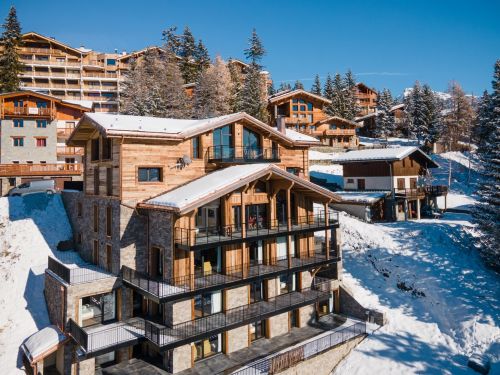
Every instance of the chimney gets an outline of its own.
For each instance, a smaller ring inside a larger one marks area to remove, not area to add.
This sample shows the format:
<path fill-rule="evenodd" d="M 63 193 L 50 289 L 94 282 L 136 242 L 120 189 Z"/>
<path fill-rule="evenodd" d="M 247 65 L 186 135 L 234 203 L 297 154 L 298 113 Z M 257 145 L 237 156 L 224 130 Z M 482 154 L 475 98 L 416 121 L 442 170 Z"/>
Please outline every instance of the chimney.
<path fill-rule="evenodd" d="M 127 53 L 124 49 L 122 52 L 122 56 L 128 55 L 127 54 Z"/>
<path fill-rule="evenodd" d="M 286 134 L 286 130 L 285 119 L 283 116 L 278 116 L 276 120 L 277 130 L 282 133 L 285 134 Z"/>

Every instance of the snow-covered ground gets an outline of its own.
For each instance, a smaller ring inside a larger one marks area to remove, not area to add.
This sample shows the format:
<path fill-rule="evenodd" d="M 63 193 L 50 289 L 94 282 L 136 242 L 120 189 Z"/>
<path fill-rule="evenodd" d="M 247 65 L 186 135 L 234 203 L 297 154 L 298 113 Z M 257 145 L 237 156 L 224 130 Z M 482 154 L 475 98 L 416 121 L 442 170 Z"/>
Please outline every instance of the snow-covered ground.
<path fill-rule="evenodd" d="M 44 271 L 47 265 L 47 256 L 52 254 L 58 257 L 63 255 L 55 249 L 59 241 L 71 239 L 71 228 L 59 195 L 49 196 L 45 194 L 35 194 L 22 197 L 8 197 L 0 198 L 0 343 L 0 374 L 24 374 L 19 349 L 20 345 L 29 335 L 50 324 L 43 293 L 44 283 Z"/>

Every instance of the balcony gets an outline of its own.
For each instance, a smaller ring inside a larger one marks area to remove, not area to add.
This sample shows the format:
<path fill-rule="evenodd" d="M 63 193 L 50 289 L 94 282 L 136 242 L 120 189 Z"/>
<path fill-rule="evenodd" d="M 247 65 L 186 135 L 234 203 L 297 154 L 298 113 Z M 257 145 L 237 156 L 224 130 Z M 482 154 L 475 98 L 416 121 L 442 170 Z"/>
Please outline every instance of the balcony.
<path fill-rule="evenodd" d="M 289 125 L 302 124 L 308 124 L 313 122 L 314 121 L 310 121 L 307 117 L 300 117 L 302 118 L 296 117 L 284 117 L 285 124 Z"/>
<path fill-rule="evenodd" d="M 117 73 L 109 73 L 111 72 L 103 73 L 97 73 L 99 72 L 92 73 L 88 72 L 84 72 L 83 74 L 83 78 L 85 79 L 89 78 L 89 79 L 93 78 L 110 79 L 116 79 L 118 78 Z"/>
<path fill-rule="evenodd" d="M 345 135 L 352 136 L 356 135 L 356 130 L 354 129 L 327 129 L 329 130 L 325 130 L 325 135 L 332 136 L 338 136 Z"/>
<path fill-rule="evenodd" d="M 416 198 L 421 199 L 425 197 L 426 193 L 426 191 L 424 187 L 419 187 L 415 188 L 398 188 L 394 189 L 395 195 L 398 197 L 412 198 Z"/>
<path fill-rule="evenodd" d="M 3 115 L 10 116 L 23 116 L 44 117 L 52 117 L 53 111 L 49 108 L 45 108 L 31 107 L 25 106 L 27 107 L 5 107 L 3 110 Z"/>
<path fill-rule="evenodd" d="M 326 229 L 338 226 L 338 213 L 330 212 L 326 221 L 324 212 L 321 213 L 298 217 L 290 220 L 290 228 L 286 222 L 281 222 L 277 220 L 250 222 L 237 225 L 227 225 L 200 227 L 193 229 L 178 227 L 174 227 L 174 241 L 177 247 L 190 250 L 213 247 L 215 244 L 220 245 L 246 242 L 298 233 L 310 232 L 316 230 Z"/>
<path fill-rule="evenodd" d="M 82 260 L 77 253 L 67 253 L 64 258 L 55 259 L 49 256 L 48 259 L 48 269 L 58 276 L 67 283 L 73 285 L 92 282 L 108 278 L 116 278 L 116 276 L 98 266 L 87 263 Z"/>
<path fill-rule="evenodd" d="M 444 196 L 448 194 L 448 186 L 442 185 L 435 185 L 433 186 L 429 185 L 424 187 L 425 191 L 426 194 L 430 196 Z"/>
<path fill-rule="evenodd" d="M 221 146 L 213 146 L 208 148 L 208 160 L 212 163 L 216 162 L 219 163 L 236 163 L 238 164 L 245 163 L 280 162 L 279 152 L 278 149 L 254 147 L 238 146 L 239 147 Z"/>
<path fill-rule="evenodd" d="M 227 268 L 219 273 L 214 271 L 197 273 L 185 276 L 166 279 L 155 279 L 146 274 L 138 272 L 127 267 L 122 267 L 122 277 L 124 283 L 148 298 L 158 303 L 168 302 L 173 300 L 192 296 L 200 293 L 218 289 L 222 287 L 227 288 L 245 284 L 262 277 L 271 277 L 291 271 L 295 272 L 340 261 L 334 250 L 330 251 L 330 256 L 327 258 L 322 246 L 313 256 L 300 258 L 292 257 L 281 257 L 265 261 L 257 261 Z"/>
<path fill-rule="evenodd" d="M 59 163 L 57 164 L 0 164 L 0 177 L 25 176 L 61 176 L 82 175 L 82 164 L 66 163 Z"/>
<path fill-rule="evenodd" d="M 73 132 L 74 128 L 74 127 L 70 128 L 57 128 L 57 137 L 60 138 L 65 138 L 65 139 L 69 137 L 69 135 Z"/>
<path fill-rule="evenodd" d="M 80 147 L 79 147 L 58 146 L 57 147 L 57 155 L 66 156 L 70 155 L 71 156 L 78 155 L 80 156 L 84 154 L 84 148 Z"/>

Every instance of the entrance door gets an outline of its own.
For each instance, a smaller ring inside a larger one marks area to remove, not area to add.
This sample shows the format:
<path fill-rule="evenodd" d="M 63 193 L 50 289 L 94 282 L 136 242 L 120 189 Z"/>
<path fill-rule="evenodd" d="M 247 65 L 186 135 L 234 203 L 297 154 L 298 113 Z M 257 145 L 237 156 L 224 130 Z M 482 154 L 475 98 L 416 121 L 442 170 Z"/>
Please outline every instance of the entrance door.
<path fill-rule="evenodd" d="M 405 179 L 403 178 L 398 178 L 397 181 L 397 189 L 400 190 L 404 190 L 405 188 Z"/>
<path fill-rule="evenodd" d="M 152 247 L 151 249 L 150 264 L 150 276 L 154 277 L 155 278 L 162 278 L 163 276 L 163 253 L 161 249 L 157 247 Z"/>
<path fill-rule="evenodd" d="M 366 186 L 365 188 L 365 179 L 357 179 L 357 189 L 360 190 L 365 190 Z"/>

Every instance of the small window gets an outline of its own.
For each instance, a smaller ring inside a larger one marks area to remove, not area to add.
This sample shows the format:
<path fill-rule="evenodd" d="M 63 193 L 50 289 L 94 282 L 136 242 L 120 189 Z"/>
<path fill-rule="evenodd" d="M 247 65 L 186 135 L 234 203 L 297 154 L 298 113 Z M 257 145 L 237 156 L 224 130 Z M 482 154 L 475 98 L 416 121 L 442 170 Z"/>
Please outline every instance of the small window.
<path fill-rule="evenodd" d="M 313 125 L 311 126 L 310 127 L 311 132 L 312 131 L 316 131 L 316 127 L 317 126 Z"/>
<path fill-rule="evenodd" d="M 106 235 L 110 237 L 111 237 L 112 233 L 112 208 L 111 206 L 107 206 L 106 209 Z"/>
<path fill-rule="evenodd" d="M 286 171 L 289 173 L 293 174 L 297 176 L 299 176 L 300 170 L 300 168 L 296 167 L 288 167 L 287 166 Z"/>
<path fill-rule="evenodd" d="M 82 215 L 83 207 L 81 202 L 77 202 L 77 217 L 82 217 Z"/>
<path fill-rule="evenodd" d="M 199 159 L 200 157 L 200 138 L 199 136 L 197 137 L 192 138 L 192 158 L 195 159 Z"/>
<path fill-rule="evenodd" d="M 47 139 L 45 138 L 35 138 L 36 140 L 36 147 L 46 147 L 47 145 Z"/>
<path fill-rule="evenodd" d="M 38 128 L 46 128 L 47 126 L 47 120 L 36 120 L 37 129 Z"/>
<path fill-rule="evenodd" d="M 22 119 L 14 119 L 13 122 L 13 126 L 16 128 L 23 128 L 24 126 L 24 120 Z"/>
<path fill-rule="evenodd" d="M 11 162 L 14 164 L 18 164 L 21 163 L 17 160 Z"/>
<path fill-rule="evenodd" d="M 162 180 L 162 168 L 150 168 L 140 167 L 142 168 L 138 168 L 138 181 L 141 182 L 161 182 Z"/>
<path fill-rule="evenodd" d="M 29 160 L 25 162 L 28 164 L 33 164 L 33 161 Z"/>
<path fill-rule="evenodd" d="M 299 103 L 305 103 L 305 102 L 302 98 L 301 100 L 300 98 Z"/>
<path fill-rule="evenodd" d="M 100 176 L 100 172 L 98 167 L 94 169 L 94 195 L 99 195 Z"/>
<path fill-rule="evenodd" d="M 293 105 L 292 108 L 293 111 L 298 111 L 298 105 Z"/>
<path fill-rule="evenodd" d="M 107 59 L 107 65 L 110 66 L 115 66 L 116 64 L 116 59 Z"/>
<path fill-rule="evenodd" d="M 331 129 L 329 130 L 336 130 L 337 129 L 337 125 L 331 124 L 329 128 Z"/>
<path fill-rule="evenodd" d="M 14 137 L 13 140 L 13 146 L 16 147 L 23 147 L 24 145 L 24 138 L 22 137 Z"/>
<path fill-rule="evenodd" d="M 39 101 L 36 103 L 37 107 L 38 108 L 47 108 L 47 102 L 43 102 Z"/>
<path fill-rule="evenodd" d="M 300 111 L 305 111 L 306 110 L 306 106 L 302 105 L 300 107 Z"/>
<path fill-rule="evenodd" d="M 99 143 L 99 138 L 95 138 L 97 139 L 92 139 L 91 144 L 91 161 L 95 161 L 99 160 L 99 147 L 100 141 Z"/>
<path fill-rule="evenodd" d="M 23 107 L 24 103 L 23 104 L 23 100 L 14 100 L 14 107 L 18 108 L 19 107 Z"/>
<path fill-rule="evenodd" d="M 313 115 L 312 114 L 308 114 L 307 116 L 308 122 L 313 122 Z"/>
<path fill-rule="evenodd" d="M 40 164 L 46 164 L 46 161 L 42 160 L 41 159 Z"/>
<path fill-rule="evenodd" d="M 265 193 L 267 191 L 266 184 L 265 182 L 259 180 L 256 184 L 254 189 L 256 193 Z"/>
<path fill-rule="evenodd" d="M 296 98 L 295 98 L 291 101 L 294 103 L 298 103 L 298 99 Z"/>
<path fill-rule="evenodd" d="M 99 212 L 98 205 L 94 205 L 93 208 L 93 228 L 94 232 L 98 233 L 99 219 Z"/>
<path fill-rule="evenodd" d="M 313 111 L 313 104 L 309 102 L 308 104 L 307 102 L 307 107 L 308 111 Z"/>
<path fill-rule="evenodd" d="M 353 184 L 354 183 L 354 179 L 350 178 L 348 179 L 347 180 L 348 185 L 349 184 Z"/>

